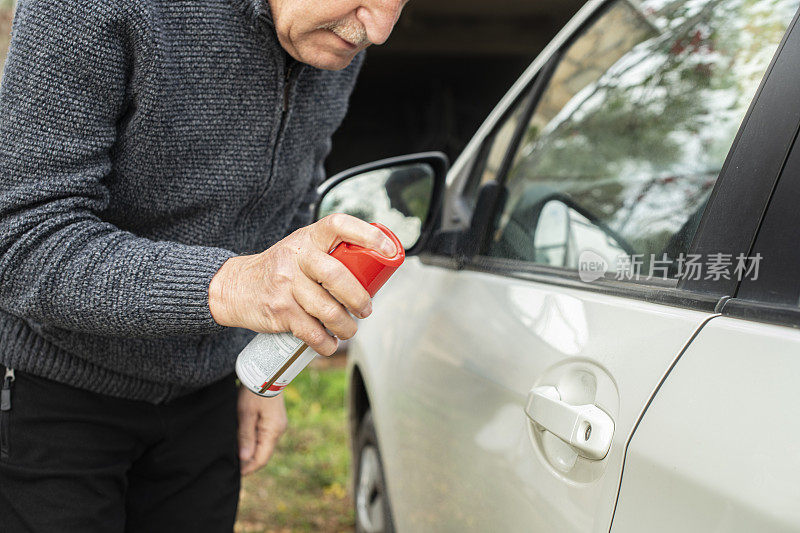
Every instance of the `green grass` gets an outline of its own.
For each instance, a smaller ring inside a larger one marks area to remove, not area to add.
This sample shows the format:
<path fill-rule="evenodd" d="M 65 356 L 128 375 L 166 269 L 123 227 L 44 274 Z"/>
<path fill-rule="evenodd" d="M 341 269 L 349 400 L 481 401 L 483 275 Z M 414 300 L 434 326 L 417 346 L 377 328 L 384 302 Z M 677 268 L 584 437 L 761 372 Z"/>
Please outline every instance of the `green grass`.
<path fill-rule="evenodd" d="M 352 504 L 347 492 L 349 468 L 349 454 L 346 431 L 345 390 L 345 371 L 340 368 L 315 369 L 307 367 L 284 392 L 290 426 L 266 468 L 244 479 L 236 532 L 326 531 L 352 531 L 354 523 Z"/>

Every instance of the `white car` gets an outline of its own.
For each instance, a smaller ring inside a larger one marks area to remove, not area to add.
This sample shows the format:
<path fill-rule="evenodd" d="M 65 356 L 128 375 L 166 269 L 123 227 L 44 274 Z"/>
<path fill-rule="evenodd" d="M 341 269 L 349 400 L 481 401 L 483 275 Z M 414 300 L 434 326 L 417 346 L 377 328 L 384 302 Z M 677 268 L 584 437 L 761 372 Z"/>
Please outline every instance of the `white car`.
<path fill-rule="evenodd" d="M 357 530 L 368 532 L 482 531 L 623 532 L 660 531 L 800 531 L 800 148 L 800 33 L 795 16 L 800 0 L 617 0 L 589 2 L 531 65 L 496 108 L 449 171 L 442 155 L 426 153 L 387 160 L 348 171 L 325 184 L 317 216 L 340 210 L 389 225 L 405 243 L 410 258 L 375 298 L 374 310 L 350 345 L 349 376 Z"/>

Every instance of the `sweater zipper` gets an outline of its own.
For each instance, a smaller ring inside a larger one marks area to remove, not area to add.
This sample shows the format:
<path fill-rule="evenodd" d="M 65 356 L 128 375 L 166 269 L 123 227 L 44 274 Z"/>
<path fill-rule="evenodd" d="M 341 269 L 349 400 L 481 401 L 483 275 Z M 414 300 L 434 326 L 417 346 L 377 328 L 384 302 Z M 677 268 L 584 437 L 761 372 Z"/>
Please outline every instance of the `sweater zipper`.
<path fill-rule="evenodd" d="M 0 393 L 0 460 L 6 460 L 9 458 L 10 438 L 9 431 L 10 413 L 12 405 L 11 396 L 14 380 L 15 382 L 15 373 L 14 369 L 6 368 Z"/>
<path fill-rule="evenodd" d="M 269 175 L 265 181 L 264 185 L 260 190 L 248 209 L 242 220 L 248 219 L 258 204 L 260 204 L 274 180 L 276 169 L 276 157 L 278 152 L 278 148 L 283 139 L 288 120 L 291 92 L 299 76 L 302 67 L 296 60 L 290 59 L 291 62 L 288 67 L 284 77 L 281 114 L 275 140 L 272 146 Z"/>
<path fill-rule="evenodd" d="M 298 71 L 297 62 L 293 60 L 290 64 L 287 70 L 284 81 L 282 116 L 282 125 L 288 111 L 290 94 L 291 89 L 296 77 L 296 72 Z"/>

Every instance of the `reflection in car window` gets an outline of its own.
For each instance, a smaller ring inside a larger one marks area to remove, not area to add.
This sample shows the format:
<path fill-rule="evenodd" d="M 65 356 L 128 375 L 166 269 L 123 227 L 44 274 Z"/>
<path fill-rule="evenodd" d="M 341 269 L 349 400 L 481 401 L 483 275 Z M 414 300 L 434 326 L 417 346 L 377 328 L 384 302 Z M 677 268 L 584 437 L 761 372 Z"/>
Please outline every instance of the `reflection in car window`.
<path fill-rule="evenodd" d="M 582 253 L 589 251 L 606 262 L 611 273 L 632 262 L 644 271 L 659 261 L 667 278 L 676 274 L 675 263 L 688 249 L 709 196 L 741 122 L 760 81 L 798 5 L 798 0 L 634 0 L 617 2 L 571 44 L 556 69 L 534 113 L 508 175 L 508 200 L 490 242 L 489 255 L 575 269 Z"/>

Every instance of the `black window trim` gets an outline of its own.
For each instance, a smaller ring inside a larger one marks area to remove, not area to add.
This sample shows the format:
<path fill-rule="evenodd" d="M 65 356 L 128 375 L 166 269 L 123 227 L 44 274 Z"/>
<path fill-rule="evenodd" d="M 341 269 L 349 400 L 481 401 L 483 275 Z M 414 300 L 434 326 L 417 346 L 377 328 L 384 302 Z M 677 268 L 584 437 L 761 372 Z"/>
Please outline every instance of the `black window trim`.
<path fill-rule="evenodd" d="M 786 305 L 765 303 L 737 298 L 726 299 L 720 311 L 724 317 L 742 319 L 747 321 L 773 325 L 791 327 L 791 328 L 800 329 L 800 307 Z"/>
<path fill-rule="evenodd" d="M 728 301 L 722 309 L 723 316 L 800 329 L 800 277 L 797 272 L 800 261 L 800 248 L 793 237 L 799 221 L 796 200 L 800 195 L 800 127 L 799 127 L 779 179 L 774 188 L 761 224 L 749 253 L 750 257 L 761 254 L 762 266 L 757 279 L 748 278 L 740 282 L 734 297 Z"/>
<path fill-rule="evenodd" d="M 800 115 L 778 133 L 786 146 L 781 159 L 755 145 L 760 131 L 774 131 L 771 125 L 786 116 L 786 108 L 779 103 L 791 101 L 786 94 L 789 87 L 795 102 L 800 101 L 800 86 L 791 72 L 800 72 L 800 53 L 791 53 L 800 49 L 800 31 L 797 27 L 799 10 L 785 32 L 751 102 L 725 160 L 690 248 L 690 253 L 708 254 L 731 249 L 749 253 L 775 187 L 800 126 Z M 589 283 L 580 281 L 577 271 L 560 269 L 513 260 L 476 256 L 462 263 L 453 258 L 422 252 L 419 259 L 425 264 L 446 268 L 471 270 L 629 298 L 702 311 L 718 311 L 736 308 L 740 303 L 729 303 L 739 286 L 737 281 L 686 280 L 671 287 L 602 278 Z M 609 0 L 597 6 L 594 12 L 555 51 L 521 94 L 529 94 L 538 79 L 544 87 L 551 78 L 540 75 L 555 57 L 561 57 L 565 51 L 585 29 L 595 23 L 616 0 Z M 757 191 L 748 179 L 754 172 L 753 168 L 770 168 L 769 179 L 758 182 Z M 742 205 L 748 205 L 746 216 L 730 216 Z M 725 247 L 713 245 L 721 237 L 727 237 Z M 515 153 L 517 147 L 510 145 L 507 151 Z M 537 94 L 533 110 L 539 102 Z M 488 135 L 484 142 L 493 138 Z"/>
<path fill-rule="evenodd" d="M 785 165 L 781 176 L 776 185 L 752 247 L 748 255 L 752 257 L 757 254 L 761 256 L 759 273 L 757 279 L 747 278 L 740 282 L 734 297 L 741 302 L 755 302 L 762 306 L 774 306 L 779 309 L 785 306 L 797 307 L 800 300 L 800 277 L 797 270 L 800 265 L 800 248 L 795 237 L 798 220 L 797 198 L 800 194 L 800 134 L 798 133 Z"/>

